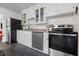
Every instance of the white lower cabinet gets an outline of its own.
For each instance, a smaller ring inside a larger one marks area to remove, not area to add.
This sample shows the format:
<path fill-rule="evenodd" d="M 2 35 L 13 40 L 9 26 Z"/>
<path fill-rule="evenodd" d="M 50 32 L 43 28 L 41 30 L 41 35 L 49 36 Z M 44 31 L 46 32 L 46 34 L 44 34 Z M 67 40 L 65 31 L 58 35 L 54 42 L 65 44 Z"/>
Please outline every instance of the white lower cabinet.
<path fill-rule="evenodd" d="M 48 47 L 49 49 L 48 45 L 49 47 L 48 42 L 48 33 L 43 33 L 43 39 L 41 40 L 43 40 L 42 44 L 43 42 L 42 46 L 43 44 L 43 50 L 38 49 L 33 47 L 33 43 L 32 39 L 33 41 L 32 35 L 33 37 L 32 32 L 33 31 L 29 31 L 17 30 L 17 42 L 24 45 L 28 47 L 30 47 L 44 53 L 49 54 L 49 52 Z M 40 40 L 36 39 L 36 41 L 34 40 L 35 42 L 34 45 L 36 42 L 38 47 L 40 43 L 41 45 L 41 42 L 37 42 Z M 36 35 L 35 35 L 34 38 L 38 36 Z M 39 44 L 38 45 L 38 43 L 39 43 Z M 35 46 L 36 46 L 36 45 L 35 44 Z"/>
<path fill-rule="evenodd" d="M 24 45 L 28 47 L 30 47 L 44 53 L 49 54 L 49 52 L 48 47 L 49 49 L 48 44 L 48 33 L 43 33 L 43 39 L 42 37 L 43 43 L 42 41 L 43 45 L 42 43 L 43 46 L 43 49 L 42 50 L 32 47 L 34 46 L 33 45 L 36 47 L 40 48 L 37 46 L 41 46 L 39 44 L 41 44 L 41 41 L 40 43 L 38 39 L 37 39 L 36 38 L 38 34 L 34 36 L 34 37 L 36 40 L 37 41 L 34 40 L 33 42 L 32 40 L 34 39 L 32 38 L 33 34 L 32 36 L 32 31 L 29 31 L 17 30 L 17 42 Z M 37 43 L 37 45 L 34 45 L 34 44 Z M 33 44 L 34 41 L 36 42 Z M 40 38 L 39 37 L 39 39 L 40 39 Z"/>
<path fill-rule="evenodd" d="M 30 31 L 17 30 L 17 42 L 26 46 L 31 47 L 32 47 L 32 34 L 31 36 L 32 32 Z"/>

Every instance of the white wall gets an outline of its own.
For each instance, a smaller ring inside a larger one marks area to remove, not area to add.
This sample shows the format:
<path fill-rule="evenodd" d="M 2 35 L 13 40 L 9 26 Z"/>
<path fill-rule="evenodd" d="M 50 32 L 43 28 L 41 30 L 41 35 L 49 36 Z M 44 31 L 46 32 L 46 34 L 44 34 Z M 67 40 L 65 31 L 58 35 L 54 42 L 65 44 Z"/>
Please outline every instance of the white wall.
<path fill-rule="evenodd" d="M 2 7 L 0 7 L 0 23 L 3 23 L 3 27 L 2 32 L 3 30 L 3 36 L 4 34 L 2 42 L 7 42 L 7 41 L 6 34 L 7 36 L 6 31 L 6 20 L 7 18 L 11 18 L 20 19 L 20 14 L 12 11 L 4 8 Z M 0 30 L 1 30 L 1 29 L 0 28 Z"/>
<path fill-rule="evenodd" d="M 0 27 L 0 32 L 1 30 L 3 34 L 2 38 L 2 42 L 6 42 L 7 38 L 6 40 L 6 19 L 2 18 L 0 18 L 0 23 L 2 23 L 2 28 L 3 26 L 2 30 Z"/>
<path fill-rule="evenodd" d="M 13 18 L 20 19 L 20 14 L 10 10 L 6 9 L 2 7 L 0 7 L 0 14 L 4 15 L 4 17 L 9 18 Z"/>

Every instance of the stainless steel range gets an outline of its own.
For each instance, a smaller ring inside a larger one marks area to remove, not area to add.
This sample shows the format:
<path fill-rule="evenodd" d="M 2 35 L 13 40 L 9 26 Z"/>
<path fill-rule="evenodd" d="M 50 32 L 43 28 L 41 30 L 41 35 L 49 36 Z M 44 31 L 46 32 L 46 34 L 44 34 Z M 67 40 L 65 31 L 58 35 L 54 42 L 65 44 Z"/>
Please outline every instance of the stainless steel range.
<path fill-rule="evenodd" d="M 67 53 L 74 55 L 78 55 L 77 51 L 78 53 L 77 48 L 78 50 L 78 33 L 77 32 L 73 32 L 73 25 L 51 25 L 52 29 L 53 30 L 49 31 L 49 47 L 53 49 L 61 51 Z"/>

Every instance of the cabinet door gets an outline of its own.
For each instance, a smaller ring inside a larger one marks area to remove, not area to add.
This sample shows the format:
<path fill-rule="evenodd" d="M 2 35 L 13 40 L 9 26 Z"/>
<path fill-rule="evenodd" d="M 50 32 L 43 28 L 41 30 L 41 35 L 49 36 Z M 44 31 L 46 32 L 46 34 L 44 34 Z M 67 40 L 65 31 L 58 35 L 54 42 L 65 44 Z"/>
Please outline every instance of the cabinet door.
<path fill-rule="evenodd" d="M 32 32 L 30 32 L 26 31 L 24 34 L 24 44 L 27 46 L 31 47 L 32 45 Z"/>
<path fill-rule="evenodd" d="M 22 31 L 17 30 L 17 42 L 21 44 L 23 44 L 23 39 L 24 39 Z"/>
<path fill-rule="evenodd" d="M 27 16 L 27 18 L 31 18 L 35 17 L 35 11 L 34 7 L 35 6 L 31 7 L 26 10 Z"/>
<path fill-rule="evenodd" d="M 22 25 L 24 25 L 28 24 L 27 16 L 28 14 L 26 9 L 24 9 L 24 11 L 23 9 L 21 13 Z"/>
<path fill-rule="evenodd" d="M 34 6 L 29 8 L 28 8 L 26 12 L 27 13 L 27 17 L 26 20 L 28 20 L 28 24 L 35 24 L 35 11 Z"/>
<path fill-rule="evenodd" d="M 37 20 L 36 23 L 37 24 L 46 23 L 45 13 L 47 12 L 45 12 L 46 8 L 46 4 L 37 4 L 35 7 L 36 12 L 35 17 L 36 15 L 35 19 Z"/>
<path fill-rule="evenodd" d="M 74 12 L 74 5 L 76 4 L 70 3 L 62 3 L 60 4 L 61 3 L 57 4 L 57 15 L 64 13 L 69 13 Z"/>
<path fill-rule="evenodd" d="M 32 46 L 32 32 L 26 31 L 17 31 L 17 42 L 26 46 L 32 47 L 30 46 Z"/>
<path fill-rule="evenodd" d="M 45 4 L 45 16 L 52 16 L 57 15 L 57 4 L 55 3 L 50 3 L 48 4 L 49 3 Z"/>
<path fill-rule="evenodd" d="M 42 33 L 44 34 L 43 43 L 43 49 L 45 53 L 49 54 L 49 45 L 48 41 L 49 43 L 48 38 L 48 33 Z"/>

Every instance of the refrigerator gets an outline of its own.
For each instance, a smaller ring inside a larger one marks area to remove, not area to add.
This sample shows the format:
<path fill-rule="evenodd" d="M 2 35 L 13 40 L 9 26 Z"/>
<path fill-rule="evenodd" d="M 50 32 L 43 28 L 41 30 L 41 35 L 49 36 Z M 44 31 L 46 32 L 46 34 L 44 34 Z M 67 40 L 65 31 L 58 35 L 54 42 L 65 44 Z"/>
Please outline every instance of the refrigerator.
<path fill-rule="evenodd" d="M 7 42 L 10 43 L 17 43 L 17 30 L 21 30 L 22 28 L 21 24 L 21 20 L 12 18 L 8 18 L 7 20 L 6 18 L 6 25 L 7 37 Z"/>

